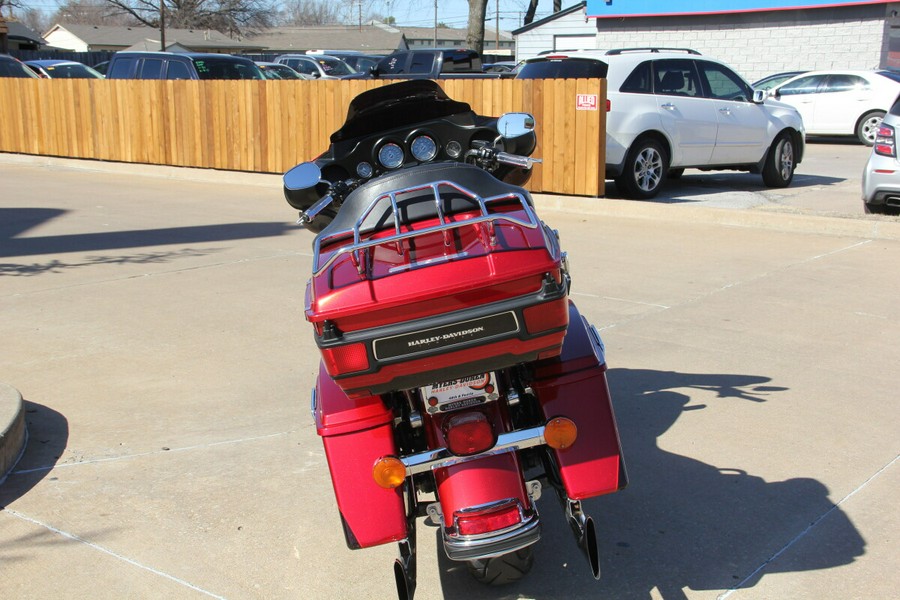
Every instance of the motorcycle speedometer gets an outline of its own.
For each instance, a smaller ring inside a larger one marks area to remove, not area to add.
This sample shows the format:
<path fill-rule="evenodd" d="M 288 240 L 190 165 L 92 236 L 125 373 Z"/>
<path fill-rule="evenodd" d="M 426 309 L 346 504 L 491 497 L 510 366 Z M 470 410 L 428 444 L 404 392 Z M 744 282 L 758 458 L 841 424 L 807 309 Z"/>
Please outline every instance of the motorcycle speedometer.
<path fill-rule="evenodd" d="M 437 155 L 437 146 L 435 140 L 426 135 L 420 135 L 413 139 L 410 146 L 411 152 L 414 158 L 419 161 L 423 162 L 431 160 Z"/>
<path fill-rule="evenodd" d="M 402 148 L 398 145 L 394 143 L 387 143 L 378 150 L 378 159 L 382 166 L 388 169 L 394 169 L 399 167 L 403 164 L 404 153 Z"/>

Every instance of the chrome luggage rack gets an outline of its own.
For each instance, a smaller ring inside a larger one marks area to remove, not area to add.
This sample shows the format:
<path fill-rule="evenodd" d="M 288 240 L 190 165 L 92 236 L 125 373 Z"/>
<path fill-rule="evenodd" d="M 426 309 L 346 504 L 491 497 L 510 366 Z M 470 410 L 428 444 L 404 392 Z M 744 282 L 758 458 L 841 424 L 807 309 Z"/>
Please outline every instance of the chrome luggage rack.
<path fill-rule="evenodd" d="M 530 229 L 537 229 L 540 222 L 532 207 L 522 194 L 512 192 L 485 198 L 453 181 L 440 180 L 383 193 L 373 199 L 351 228 L 330 232 L 327 237 L 317 236 L 314 242 L 313 276 L 317 276 L 343 255 L 350 254 L 351 260 L 362 277 L 366 271 L 365 251 L 373 247 L 395 243 L 398 255 L 403 255 L 402 241 L 416 237 L 443 232 L 445 249 L 450 247 L 452 242 L 450 231 L 458 228 L 479 225 L 479 240 L 486 246 L 496 247 L 495 222 L 501 221 Z M 414 231 L 402 232 L 397 197 L 431 188 L 438 220 L 440 224 Z M 479 206 L 480 216 L 455 222 L 449 222 L 441 207 L 441 187 L 450 188 L 467 197 Z M 362 225 L 380 203 L 386 199 L 390 201 L 394 227 L 394 233 L 388 236 L 363 240 L 361 234 Z M 528 219 L 524 220 L 504 213 L 490 212 L 488 206 L 494 202 L 517 200 Z M 320 264 L 321 247 L 323 243 L 346 237 L 353 233 L 353 243 L 337 249 L 324 263 Z"/>

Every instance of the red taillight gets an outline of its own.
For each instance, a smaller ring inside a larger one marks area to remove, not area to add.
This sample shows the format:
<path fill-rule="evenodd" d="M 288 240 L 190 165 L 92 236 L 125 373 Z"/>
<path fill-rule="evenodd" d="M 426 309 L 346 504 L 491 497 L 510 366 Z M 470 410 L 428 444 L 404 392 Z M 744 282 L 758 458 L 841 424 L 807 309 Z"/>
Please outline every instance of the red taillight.
<path fill-rule="evenodd" d="M 502 504 L 475 512 L 459 511 L 454 512 L 454 519 L 459 535 L 477 535 L 502 530 L 522 522 L 522 514 L 520 510 L 518 501 L 513 499 Z"/>
<path fill-rule="evenodd" d="M 609 99 L 607 99 L 606 102 L 606 111 L 609 112 L 611 111 L 611 103 Z"/>
<path fill-rule="evenodd" d="M 532 334 L 563 327 L 568 323 L 568 305 L 566 301 L 555 301 L 537 305 L 527 308 L 523 312 L 527 331 Z"/>
<path fill-rule="evenodd" d="M 443 428 L 448 449 L 455 455 L 460 456 L 472 455 L 490 449 L 496 442 L 493 427 L 484 413 L 477 411 L 455 414 L 446 421 Z"/>
<path fill-rule="evenodd" d="M 336 375 L 368 370 L 369 366 L 368 354 L 365 344 L 361 343 L 355 343 L 322 350 L 322 354 L 327 372 L 333 376 Z"/>
<path fill-rule="evenodd" d="M 888 125 L 882 124 L 877 132 L 874 144 L 874 152 L 880 155 L 892 157 L 896 157 L 896 145 L 894 133 L 894 128 Z"/>

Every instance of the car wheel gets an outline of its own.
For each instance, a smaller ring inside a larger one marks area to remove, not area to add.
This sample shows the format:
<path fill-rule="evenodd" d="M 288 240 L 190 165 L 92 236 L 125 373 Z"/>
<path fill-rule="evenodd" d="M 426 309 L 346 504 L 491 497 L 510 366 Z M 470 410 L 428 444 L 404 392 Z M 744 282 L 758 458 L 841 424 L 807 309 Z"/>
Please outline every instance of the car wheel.
<path fill-rule="evenodd" d="M 642 199 L 649 199 L 657 195 L 668 172 L 668 155 L 661 143 L 652 138 L 644 138 L 636 141 L 627 154 L 622 174 L 614 180 L 620 192 L 625 198 Z"/>
<path fill-rule="evenodd" d="M 881 111 L 872 111 L 864 115 L 859 121 L 856 128 L 856 135 L 860 142 L 867 146 L 873 146 L 885 112 Z"/>
<path fill-rule="evenodd" d="M 793 141 L 787 132 L 782 132 L 774 141 L 766 158 L 762 173 L 762 178 L 767 187 L 787 187 L 792 182 L 795 166 L 795 157 Z"/>

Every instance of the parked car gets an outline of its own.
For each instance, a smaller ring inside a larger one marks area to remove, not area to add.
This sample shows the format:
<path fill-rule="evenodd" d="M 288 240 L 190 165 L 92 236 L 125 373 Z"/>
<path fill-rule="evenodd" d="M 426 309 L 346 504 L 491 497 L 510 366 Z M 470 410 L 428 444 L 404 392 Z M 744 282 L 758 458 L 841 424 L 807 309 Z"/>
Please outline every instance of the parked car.
<path fill-rule="evenodd" d="M 109 63 L 106 78 L 111 79 L 204 79 L 227 79 L 231 80 L 246 79 L 265 79 L 258 66 L 251 59 L 224 54 L 182 53 L 160 52 L 123 51 L 115 53 Z"/>
<path fill-rule="evenodd" d="M 278 63 L 256 61 L 256 65 L 259 67 L 266 79 L 285 80 L 308 79 L 314 79 L 311 76 L 299 73 L 287 65 Z"/>
<path fill-rule="evenodd" d="M 307 51 L 307 55 L 315 56 L 318 55 L 326 55 L 338 58 L 344 62 L 358 73 L 367 73 L 371 67 L 375 66 L 384 55 L 367 54 L 362 52 L 355 51 L 323 50 Z"/>
<path fill-rule="evenodd" d="M 787 187 L 804 152 L 804 126 L 797 109 L 766 98 L 765 92 L 754 92 L 750 85 L 724 63 L 689 49 L 640 48 L 603 51 L 555 52 L 529 59 L 520 68 L 516 78 L 566 78 L 607 77 L 606 174 L 613 178 L 620 193 L 626 197 L 644 199 L 655 197 L 666 178 L 679 176 L 686 167 L 707 170 L 739 170 L 761 173 L 764 184 L 771 187 Z"/>
<path fill-rule="evenodd" d="M 39 78 L 34 72 L 17 59 L 8 55 L 0 54 L 0 77 L 29 78 Z"/>
<path fill-rule="evenodd" d="M 898 97 L 884 117 L 876 134 L 871 153 L 863 171 L 862 180 L 862 197 L 866 213 L 900 214 L 900 159 L 898 159 L 898 130 L 900 130 L 900 95 Z"/>
<path fill-rule="evenodd" d="M 105 76 L 109 65 L 109 61 L 102 61 L 102 62 L 95 64 L 92 68 L 99 73 Z"/>
<path fill-rule="evenodd" d="M 71 78 L 102 79 L 103 75 L 90 67 L 78 62 L 63 60 L 30 60 L 25 62 L 25 65 L 35 72 L 39 77 L 48 78 Z"/>
<path fill-rule="evenodd" d="M 356 71 L 340 59 L 332 56 L 322 55 L 291 54 L 277 56 L 274 62 L 287 65 L 300 73 L 308 74 L 317 79 L 339 79 L 356 75 Z"/>
<path fill-rule="evenodd" d="M 492 63 L 483 63 L 482 68 L 483 72 L 507 73 L 515 69 L 517 63 L 514 61 L 500 61 Z"/>
<path fill-rule="evenodd" d="M 824 135 L 855 136 L 861 143 L 871 146 L 874 142 L 882 119 L 900 92 L 900 74 L 888 71 L 847 71 L 832 70 L 808 72 L 790 79 L 769 91 L 776 100 L 795 106 L 802 116 L 808 135 Z"/>
<path fill-rule="evenodd" d="M 806 73 L 808 71 L 789 71 L 773 74 L 765 77 L 751 84 L 754 90 L 760 90 L 767 91 L 796 76 Z"/>

